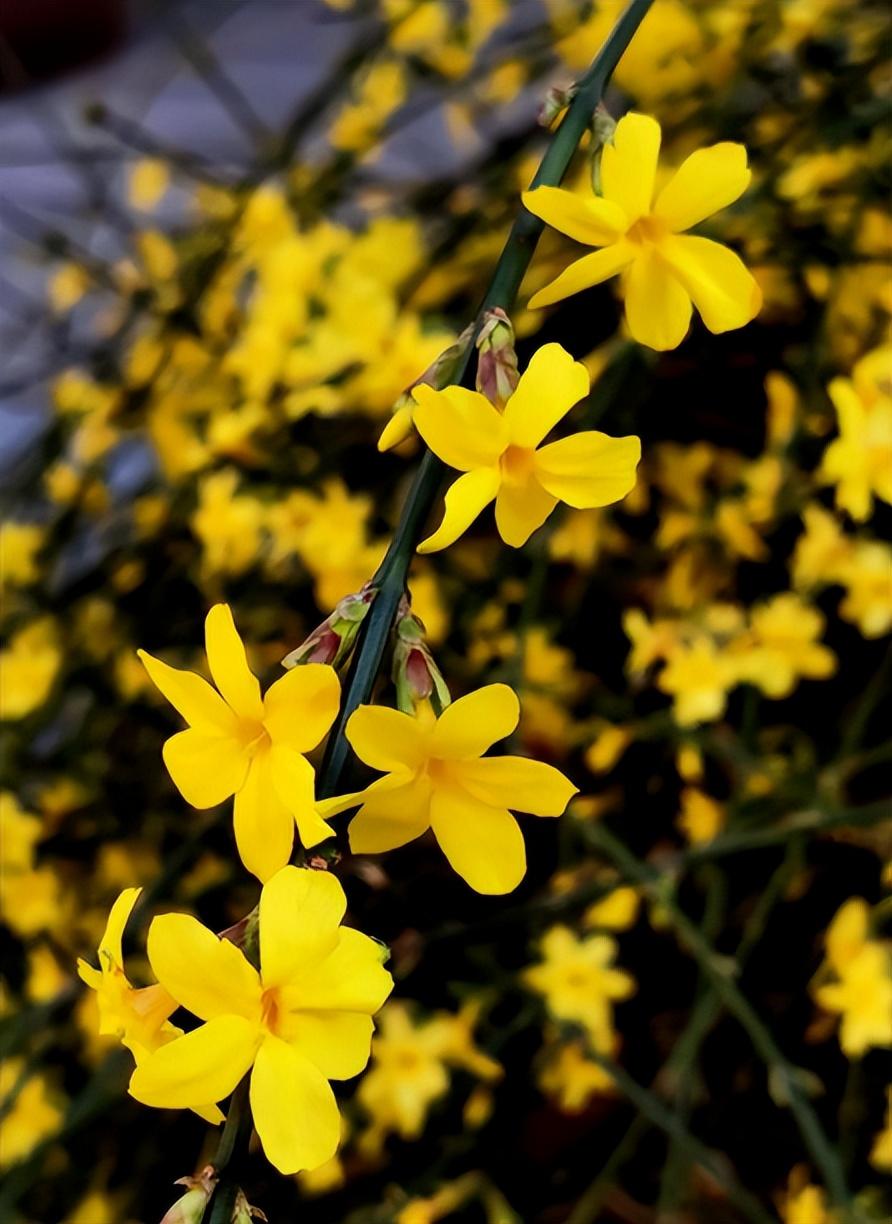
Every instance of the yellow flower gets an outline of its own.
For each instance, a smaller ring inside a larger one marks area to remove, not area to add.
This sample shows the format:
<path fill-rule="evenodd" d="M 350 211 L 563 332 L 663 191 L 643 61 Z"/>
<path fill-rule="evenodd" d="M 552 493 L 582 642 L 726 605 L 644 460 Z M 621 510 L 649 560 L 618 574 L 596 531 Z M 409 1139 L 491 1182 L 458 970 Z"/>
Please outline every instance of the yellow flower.
<path fill-rule="evenodd" d="M 781 698 L 790 694 L 799 678 L 824 679 L 836 671 L 836 657 L 830 649 L 815 640 L 824 628 L 824 617 L 818 610 L 807 605 L 794 593 L 784 592 L 752 611 L 751 620 L 753 645 L 740 662 L 741 677 L 753 681 L 768 697 Z"/>
<path fill-rule="evenodd" d="M 538 1078 L 539 1086 L 544 1093 L 555 1098 L 560 1109 L 564 1112 L 572 1114 L 583 1111 L 595 1095 L 610 1094 L 616 1089 L 609 1073 L 598 1064 L 585 1056 L 583 1044 L 577 1041 L 561 1045 L 556 1055 L 552 1056 Z"/>
<path fill-rule="evenodd" d="M 879 540 L 859 540 L 854 542 L 849 559 L 838 567 L 838 578 L 847 588 L 846 595 L 840 604 L 839 613 L 845 619 L 856 624 L 862 635 L 868 638 L 884 636 L 892 627 L 892 548 Z"/>
<path fill-rule="evenodd" d="M 828 446 L 823 458 L 821 474 L 825 481 L 836 485 L 836 505 L 850 514 L 853 519 L 864 522 L 871 513 L 874 497 L 892 504 L 892 387 L 889 374 L 892 348 L 886 346 L 866 355 L 856 366 L 851 380 L 836 378 L 829 384 L 828 391 L 837 413 L 839 437 Z"/>
<path fill-rule="evenodd" d="M 685 787 L 681 794 L 681 811 L 677 819 L 677 825 L 690 843 L 695 845 L 711 841 L 725 826 L 725 811 L 724 806 L 702 791 L 694 787 Z"/>
<path fill-rule="evenodd" d="M 79 977 L 95 993 L 99 1014 L 99 1036 L 115 1036 L 129 1049 L 138 1065 L 157 1049 L 182 1035 L 182 1030 L 169 1022 L 169 1018 L 177 1005 L 176 1000 L 159 984 L 134 989 L 127 977 L 123 966 L 122 947 L 123 933 L 142 888 L 125 888 L 112 906 L 98 949 L 100 968 L 96 969 L 83 959 L 78 957 L 77 968 Z M 213 1103 L 197 1102 L 191 1107 L 210 1124 L 218 1124 L 224 1117 Z"/>
<path fill-rule="evenodd" d="M 737 671 L 725 653 L 719 650 L 710 637 L 701 634 L 688 645 L 677 645 L 673 650 L 666 665 L 658 677 L 657 684 L 662 691 L 673 696 L 673 715 L 680 726 L 689 726 L 719 718 L 724 713 L 728 692 L 737 682 Z"/>
<path fill-rule="evenodd" d="M 62 661 L 56 626 L 51 617 L 42 617 L 21 628 L 10 638 L 8 646 L 0 652 L 0 673 L 2 677 L 0 688 L 0 720 L 14 720 L 24 718 L 42 705 L 50 694 Z"/>
<path fill-rule="evenodd" d="M 195 808 L 210 808 L 235 795 L 234 824 L 238 851 L 247 869 L 265 881 L 288 862 L 292 849 L 295 822 L 304 847 L 313 846 L 332 834 L 316 810 L 314 795 L 314 770 L 304 755 L 322 740 L 338 711 L 339 683 L 335 671 L 326 665 L 310 664 L 292 669 L 274 683 L 262 698 L 257 679 L 252 675 L 228 605 L 216 604 L 207 615 L 205 629 L 208 664 L 218 691 L 195 673 L 176 669 L 143 651 L 138 652 L 153 682 L 189 724 L 189 729 L 176 734 L 164 743 L 163 756 L 171 777 L 185 799 Z"/>
<path fill-rule="evenodd" d="M 862 898 L 851 898 L 838 911 L 826 934 L 827 959 L 813 995 L 821 1008 L 841 1015 L 839 1038 L 842 1050 L 850 1058 L 860 1057 L 871 1048 L 892 1046 L 892 950 L 885 942 L 869 938 L 869 912 L 867 904 Z"/>
<path fill-rule="evenodd" d="M 18 1059 L 4 1058 L 0 1067 L 0 1114 L 2 1118 L 2 1142 L 0 1146 L 0 1170 L 22 1161 L 43 1140 L 57 1130 L 64 1118 L 64 1108 L 49 1090 L 46 1080 L 39 1074 L 29 1076 L 20 1087 L 20 1080 L 28 1073 L 24 1063 Z"/>
<path fill-rule="evenodd" d="M 583 916 L 583 925 L 587 928 L 604 928 L 614 930 L 625 930 L 633 926 L 637 918 L 641 897 L 634 887 L 617 887 L 600 900 L 588 907 Z"/>
<path fill-rule="evenodd" d="M 328 873 L 288 866 L 263 885 L 259 907 L 260 972 L 252 966 L 240 950 L 185 914 L 165 914 L 153 920 L 148 939 L 149 960 L 160 982 L 180 1004 L 205 1022 L 198 1028 L 158 1050 L 133 1072 L 129 1092 L 142 1103 L 163 1108 L 192 1107 L 196 1101 L 225 1099 L 250 1070 L 250 1101 L 254 1123 L 266 1156 L 281 1173 L 290 1174 L 321 1165 L 334 1156 L 340 1136 L 340 1117 L 329 1079 L 346 1079 L 358 1074 L 368 1062 L 374 1015 L 392 989 L 392 978 L 382 965 L 383 948 L 361 932 L 340 926 L 347 902 L 339 882 Z"/>
<path fill-rule="evenodd" d="M 547 931 L 541 942 L 542 962 L 525 970 L 521 978 L 529 988 L 545 997 L 547 1008 L 555 1020 L 580 1023 L 589 1033 L 598 1048 L 610 1049 L 613 1041 L 612 1003 L 629 997 L 635 990 L 634 980 L 626 973 L 611 966 L 617 951 L 617 943 L 610 935 L 598 934 L 579 939 L 568 927 L 558 925 Z"/>
<path fill-rule="evenodd" d="M 480 759 L 494 742 L 511 734 L 519 722 L 520 708 L 516 694 L 505 684 L 493 684 L 461 697 L 436 717 L 428 704 L 420 705 L 416 717 L 382 706 L 361 706 L 349 719 L 345 733 L 358 758 L 385 774 L 364 791 L 339 797 L 320 805 L 327 815 L 362 804 L 350 826 L 350 846 L 354 853 L 378 853 L 404 845 L 430 828 L 454 870 L 479 893 L 502 894 L 512 891 L 525 874 L 526 860 L 522 833 L 509 808 L 542 816 L 560 816 L 576 789 L 555 767 L 516 755 Z"/>
<path fill-rule="evenodd" d="M 603 506 L 621 499 L 633 488 L 641 447 L 637 437 L 612 438 L 598 431 L 586 431 L 540 446 L 549 431 L 590 391 L 588 371 L 556 343 L 538 348 L 502 413 L 481 394 L 455 385 L 438 391 L 422 383 L 413 389 L 416 427 L 430 449 L 448 465 L 465 473 L 446 491 L 444 519 L 438 531 L 419 545 L 419 552 L 434 552 L 456 541 L 489 502 L 495 500 L 496 526 L 504 542 L 520 548 L 561 501 L 577 509 Z"/>
<path fill-rule="evenodd" d="M 525 206 L 536 216 L 575 240 L 601 249 L 576 261 L 529 301 L 532 308 L 546 306 L 622 273 L 626 319 L 633 338 L 659 351 L 676 347 L 687 333 L 694 303 L 710 332 L 719 333 L 744 326 L 755 317 L 761 306 L 761 290 L 738 256 L 725 246 L 703 237 L 681 236 L 686 230 L 737 200 L 751 182 L 745 147 L 726 141 L 692 153 L 653 200 L 661 135 L 660 123 L 648 116 L 630 112 L 618 122 L 612 145 L 604 146 L 601 165 L 603 195 L 586 198 L 556 187 L 539 187 L 522 195 Z"/>
<path fill-rule="evenodd" d="M 806 1171 L 802 1166 L 798 1166 L 791 1174 L 788 1185 L 788 1190 L 781 1209 L 781 1216 L 785 1224 L 834 1224 L 835 1214 L 828 1209 L 823 1189 L 809 1183 Z"/>
<path fill-rule="evenodd" d="M 129 175 L 128 190 L 128 201 L 134 207 L 141 210 L 151 210 L 166 193 L 170 184 L 170 169 L 167 163 L 157 158 L 142 158 L 132 168 Z"/>
<path fill-rule="evenodd" d="M 479 1050 L 473 1040 L 473 1027 L 479 1015 L 479 1005 L 473 1000 L 456 1015 L 441 1010 L 417 1023 L 405 1002 L 393 1001 L 380 1013 L 380 1030 L 372 1042 L 372 1066 L 359 1085 L 357 1098 L 372 1120 L 372 1125 L 363 1137 L 363 1147 L 370 1152 L 377 1151 L 387 1133 L 395 1132 L 405 1139 L 415 1139 L 421 1134 L 430 1105 L 446 1093 L 449 1087 L 449 1067 L 460 1067 L 488 1083 L 501 1077 L 501 1065 Z"/>

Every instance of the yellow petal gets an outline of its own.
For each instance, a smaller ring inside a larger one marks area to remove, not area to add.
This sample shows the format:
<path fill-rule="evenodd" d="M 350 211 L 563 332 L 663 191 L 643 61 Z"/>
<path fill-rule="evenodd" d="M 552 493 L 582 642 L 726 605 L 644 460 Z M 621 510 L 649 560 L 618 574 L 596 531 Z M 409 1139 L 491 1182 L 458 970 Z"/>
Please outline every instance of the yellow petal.
<path fill-rule="evenodd" d="M 372 1014 L 380 1008 L 392 989 L 393 979 L 382 963 L 388 950 L 369 937 L 351 928 L 342 927 L 337 945 L 324 960 L 315 964 L 312 971 L 281 990 L 287 1007 L 299 1010 L 342 1011 Z"/>
<path fill-rule="evenodd" d="M 496 495 L 500 484 L 500 475 L 497 468 L 480 468 L 460 476 L 447 491 L 444 500 L 444 516 L 439 529 L 419 544 L 417 552 L 424 554 L 440 550 L 456 541 Z"/>
<path fill-rule="evenodd" d="M 660 124 L 650 116 L 631 112 L 619 119 L 612 144 L 603 147 L 601 165 L 601 181 L 604 198 L 620 206 L 631 224 L 639 217 L 650 212 L 661 140 Z"/>
<path fill-rule="evenodd" d="M 555 441 L 536 452 L 536 467 L 538 480 L 553 496 L 577 509 L 606 506 L 623 498 L 635 486 L 637 465 L 641 455 L 640 440 L 634 436 L 613 438 L 597 431 L 588 431 Z"/>
<path fill-rule="evenodd" d="M 124 930 L 134 907 L 142 891 L 140 887 L 124 889 L 116 899 L 110 910 L 105 930 L 99 945 L 100 967 L 104 966 L 106 957 L 118 968 L 123 967 L 122 950 L 122 940 Z"/>
<path fill-rule="evenodd" d="M 675 236 L 661 244 L 661 251 L 702 317 L 708 329 L 716 334 L 744 326 L 758 314 L 762 303 L 762 293 L 757 283 L 740 258 L 728 248 L 709 239 L 691 236 Z"/>
<path fill-rule="evenodd" d="M 171 737 L 163 745 L 162 756 L 172 779 L 187 802 L 199 809 L 206 809 L 217 805 L 237 792 L 244 783 L 249 764 L 248 755 L 235 738 L 223 736 L 194 728 L 190 728 Z"/>
<path fill-rule="evenodd" d="M 432 828 L 439 844 L 453 869 L 477 892 L 489 895 L 502 895 L 513 890 L 523 878 L 526 866 L 525 849 L 522 834 L 514 817 L 505 809 L 484 804 L 457 788 L 435 790 L 431 805 Z"/>
<path fill-rule="evenodd" d="M 272 1035 L 267 1035 L 258 1051 L 250 1082 L 250 1103 L 255 1126 L 266 1157 L 281 1174 L 289 1175 L 319 1167 L 336 1153 L 340 1137 L 340 1119 L 337 1105 L 329 1083 L 315 1065 L 292 1046 Z"/>
<path fill-rule="evenodd" d="M 340 936 L 339 927 L 346 909 L 346 898 L 342 887 L 336 877 L 329 872 L 286 866 L 267 881 L 262 890 L 260 904 L 260 950 L 263 984 L 268 988 L 286 983 L 304 969 L 312 969 L 336 947 Z"/>
<path fill-rule="evenodd" d="M 496 497 L 495 512 L 496 526 L 503 541 L 511 547 L 519 548 L 525 544 L 532 533 L 542 526 L 556 505 L 556 498 L 549 493 L 534 478 L 521 485 L 502 484 Z"/>
<path fill-rule="evenodd" d="M 310 752 L 319 744 L 330 728 L 338 711 L 340 696 L 340 685 L 336 671 L 328 665 L 310 663 L 294 667 L 272 685 L 265 695 L 263 715 L 264 725 L 274 744 L 283 743 L 301 753 Z"/>
<path fill-rule="evenodd" d="M 683 340 L 689 326 L 692 310 L 690 297 L 670 268 L 656 253 L 645 251 L 634 261 L 627 273 L 624 288 L 626 319 L 633 338 L 639 342 L 659 351 L 675 348 Z"/>
<path fill-rule="evenodd" d="M 380 435 L 377 444 L 378 452 L 384 452 L 398 445 L 411 435 L 413 427 L 413 410 L 408 406 L 404 405 L 391 416 Z"/>
<path fill-rule="evenodd" d="M 654 207 L 654 213 L 674 231 L 679 232 L 687 229 L 737 200 L 747 188 L 751 179 L 751 172 L 747 166 L 747 151 L 741 143 L 723 142 L 695 152 L 688 156 L 660 193 Z"/>
<path fill-rule="evenodd" d="M 258 752 L 251 764 L 245 783 L 236 795 L 234 807 L 234 831 L 239 854 L 245 867 L 262 881 L 267 880 L 288 863 L 293 846 L 295 823 L 293 815 L 279 797 L 273 781 L 268 752 Z"/>
<path fill-rule="evenodd" d="M 190 726 L 206 731 L 226 735 L 235 734 L 237 723 L 236 717 L 220 696 L 203 678 L 192 672 L 174 668 L 142 650 L 138 650 L 137 654 L 143 663 L 152 681 Z"/>
<path fill-rule="evenodd" d="M 543 186 L 522 193 L 522 201 L 527 210 L 554 229 L 581 243 L 594 246 L 606 246 L 616 241 L 627 230 L 629 222 L 623 210 L 618 204 L 596 196 L 583 196 L 571 191 L 549 186 Z"/>
<path fill-rule="evenodd" d="M 327 1079 L 345 1080 L 359 1074 L 368 1063 L 374 1025 L 370 1016 L 356 1013 L 321 1011 L 294 1012 L 287 1021 L 287 1040 L 315 1064 Z"/>
<path fill-rule="evenodd" d="M 378 783 L 393 780 L 394 774 L 385 779 L 380 779 L 369 787 L 363 796 L 364 802 L 349 826 L 350 849 L 353 853 L 374 854 L 397 848 L 413 840 L 424 833 L 429 826 L 430 782 L 426 775 L 419 775 L 400 787 L 380 787 Z"/>
<path fill-rule="evenodd" d="M 520 706 L 516 693 L 506 684 L 494 684 L 485 686 L 458 699 L 445 709 L 436 723 L 432 741 L 432 753 L 442 759 L 463 759 L 479 757 L 494 743 L 510 735 L 517 726 L 520 715 Z"/>
<path fill-rule="evenodd" d="M 511 443 L 522 448 L 535 448 L 555 425 L 576 404 L 588 395 L 590 385 L 588 371 L 557 343 L 550 343 L 539 347 L 530 360 L 505 408 L 504 418 L 507 424 Z"/>
<path fill-rule="evenodd" d="M 220 603 L 213 606 L 207 614 L 205 625 L 205 638 L 208 663 L 215 685 L 229 706 L 243 719 L 260 720 L 263 712 L 259 683 L 248 666 L 244 645 L 235 627 L 231 611 L 228 605 Z"/>
<path fill-rule="evenodd" d="M 608 280 L 627 267 L 634 257 L 635 251 L 631 243 L 620 241 L 573 262 L 554 280 L 534 294 L 528 302 L 529 309 L 537 309 L 552 304 Z"/>
<path fill-rule="evenodd" d="M 449 466 L 465 472 L 494 465 L 507 443 L 507 428 L 502 415 L 481 393 L 457 386 L 436 390 L 421 383 L 412 392 L 417 405 L 414 417 L 415 427 L 431 451 Z"/>
<path fill-rule="evenodd" d="M 231 1093 L 254 1061 L 261 1030 L 242 1016 L 222 1015 L 159 1048 L 134 1070 L 128 1092 L 143 1104 L 164 1108 L 194 1108 L 221 1100 Z"/>
<path fill-rule="evenodd" d="M 307 759 L 290 747 L 280 744 L 274 744 L 268 755 L 271 777 L 279 800 L 287 807 L 297 825 L 302 845 L 307 849 L 332 836 L 332 831 L 319 814 L 315 802 L 315 774 L 312 766 Z"/>
<path fill-rule="evenodd" d="M 384 772 L 406 769 L 413 770 L 421 764 L 423 757 L 423 736 L 417 720 L 410 715 L 388 707 L 365 705 L 357 708 L 348 720 L 345 736 L 359 759 L 372 768 Z"/>
<path fill-rule="evenodd" d="M 152 969 L 161 984 L 177 1002 L 203 1020 L 232 1014 L 259 1021 L 261 990 L 259 976 L 240 950 L 228 940 L 220 938 L 194 918 L 186 914 L 168 913 L 155 918 L 150 927 L 147 943 L 147 950 Z M 206 1096 L 199 1101 L 219 1100 L 219 1097 Z"/>
<path fill-rule="evenodd" d="M 563 813 L 568 802 L 578 790 L 559 770 L 545 763 L 517 756 L 501 756 L 471 761 L 454 766 L 455 774 L 463 788 L 475 798 L 487 804 L 542 816 L 555 817 Z"/>

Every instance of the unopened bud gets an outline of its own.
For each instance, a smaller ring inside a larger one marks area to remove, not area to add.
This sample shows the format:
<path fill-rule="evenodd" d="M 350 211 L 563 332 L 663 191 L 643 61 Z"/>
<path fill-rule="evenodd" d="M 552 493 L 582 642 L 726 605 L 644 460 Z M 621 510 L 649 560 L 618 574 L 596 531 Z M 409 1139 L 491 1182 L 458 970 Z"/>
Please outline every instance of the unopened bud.
<path fill-rule="evenodd" d="M 597 196 L 602 194 L 601 181 L 601 164 L 604 146 L 613 142 L 617 124 L 602 102 L 597 108 L 592 118 L 591 125 L 592 138 L 591 153 L 591 179 L 593 190 Z"/>
<path fill-rule="evenodd" d="M 550 128 L 559 115 L 567 108 L 577 92 L 578 88 L 577 84 L 573 84 L 566 88 L 550 87 L 546 94 L 537 116 L 537 123 L 544 128 Z"/>
<path fill-rule="evenodd" d="M 451 697 L 441 673 L 424 639 L 424 629 L 421 621 L 406 609 L 397 621 L 393 663 L 393 677 L 397 695 L 397 707 L 407 713 L 414 713 L 417 706 L 431 698 L 441 710 L 450 703 Z"/>
<path fill-rule="evenodd" d="M 376 593 L 376 589 L 368 586 L 358 593 L 349 595 L 340 600 L 330 615 L 308 637 L 305 641 L 282 660 L 282 665 L 288 669 L 306 663 L 322 663 L 337 667 L 345 661 L 351 651 L 360 626 Z"/>
<path fill-rule="evenodd" d="M 201 1224 L 209 1200 L 218 1180 L 213 1166 L 207 1165 L 198 1177 L 189 1176 L 178 1179 L 174 1184 L 187 1186 L 187 1192 L 167 1212 L 159 1224 Z"/>
<path fill-rule="evenodd" d="M 411 392 L 417 386 L 423 384 L 439 390 L 451 384 L 454 378 L 457 367 L 473 334 L 473 324 L 460 334 L 457 340 L 440 354 L 428 368 L 403 391 L 392 408 L 391 418 L 380 435 L 377 446 L 380 452 L 393 448 L 410 435 L 416 406 Z"/>
<path fill-rule="evenodd" d="M 269 1219 L 262 1210 L 249 1204 L 243 1191 L 239 1188 L 233 1210 L 230 1224 L 251 1224 L 255 1220 L 265 1222 Z"/>
<path fill-rule="evenodd" d="M 509 317 L 500 307 L 486 311 L 476 342 L 479 354 L 476 384 L 477 390 L 498 407 L 502 408 L 516 388 L 519 379 L 514 330 Z"/>

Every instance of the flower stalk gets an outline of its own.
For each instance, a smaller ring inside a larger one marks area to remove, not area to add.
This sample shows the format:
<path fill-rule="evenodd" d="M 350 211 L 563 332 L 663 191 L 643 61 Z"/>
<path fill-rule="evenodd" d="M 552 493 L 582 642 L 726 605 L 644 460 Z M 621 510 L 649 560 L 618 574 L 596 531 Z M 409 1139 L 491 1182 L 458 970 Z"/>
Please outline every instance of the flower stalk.
<path fill-rule="evenodd" d="M 326 799 L 336 794 L 349 751 L 344 733 L 349 716 L 368 699 L 379 671 L 406 586 L 409 564 L 443 480 L 446 466 L 428 450 L 419 465 L 387 553 L 370 585 L 377 589 L 377 596 L 358 633 L 353 659 L 344 684 L 341 705 L 328 742 L 319 777 L 319 796 Z M 529 188 L 556 186 L 562 181 L 577 147 L 590 126 L 608 83 L 620 59 L 650 7 L 653 0 L 630 0 L 594 61 L 579 83 L 565 114 L 552 138 Z M 521 206 L 478 311 L 471 336 L 455 366 L 453 383 L 474 386 L 471 357 L 486 314 L 498 308 L 509 314 L 544 227 L 543 222 Z"/>

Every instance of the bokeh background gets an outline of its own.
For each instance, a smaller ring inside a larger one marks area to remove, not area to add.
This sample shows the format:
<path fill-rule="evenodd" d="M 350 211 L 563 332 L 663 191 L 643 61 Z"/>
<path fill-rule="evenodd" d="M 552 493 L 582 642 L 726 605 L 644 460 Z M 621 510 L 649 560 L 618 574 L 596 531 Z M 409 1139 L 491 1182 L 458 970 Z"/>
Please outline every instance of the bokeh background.
<path fill-rule="evenodd" d="M 748 194 L 704 229 L 742 252 L 766 294 L 760 319 L 742 331 L 714 338 L 698 322 L 680 349 L 658 356 L 628 339 L 611 285 L 534 314 L 524 304 L 576 251 L 563 237 L 545 234 L 514 314 L 522 365 L 538 343 L 556 339 L 590 367 L 596 391 L 573 419 L 643 440 L 640 485 L 619 507 L 558 515 L 520 552 L 502 547 L 487 516 L 455 548 L 413 567 L 412 599 L 454 695 L 497 679 L 518 687 L 525 709 L 515 748 L 562 766 L 582 792 L 561 822 L 525 820 L 529 876 L 508 899 L 474 895 L 425 839 L 383 858 L 340 861 L 353 924 L 390 943 L 396 984 L 366 1078 L 342 1086 L 346 1134 L 339 1159 L 314 1174 L 282 1179 L 255 1154 L 244 1188 L 271 1221 L 532 1224 L 884 1220 L 892 1213 L 889 1091 L 892 1036 L 889 632 L 892 627 L 889 152 L 890 18 L 874 0 L 656 0 L 605 99 L 614 117 L 633 107 L 661 120 L 666 166 L 717 139 L 744 141 L 755 172 Z M 0 466 L 2 470 L 2 1017 L 0 1021 L 0 1220 L 16 1224 L 155 1224 L 213 1150 L 214 1137 L 193 1114 L 147 1110 L 125 1096 L 131 1056 L 97 1031 L 96 1002 L 75 977 L 76 957 L 93 959 L 109 906 L 123 886 L 145 886 L 124 950 L 131 980 L 148 982 L 143 935 L 154 911 L 181 907 L 221 930 L 252 908 L 258 890 L 235 856 L 229 809 L 196 813 L 174 792 L 159 754 L 176 721 L 143 675 L 136 647 L 201 670 L 203 614 L 214 601 L 230 601 L 256 671 L 267 679 L 336 601 L 370 577 L 393 529 L 418 449 L 379 456 L 374 442 L 396 398 L 470 321 L 548 134 L 536 117 L 549 87 L 568 85 L 595 54 L 621 7 L 612 0 L 414 0 L 143 4 L 8 0 L 0 20 Z M 567 1016 L 579 994 L 601 1012 L 594 1028 Z"/>

